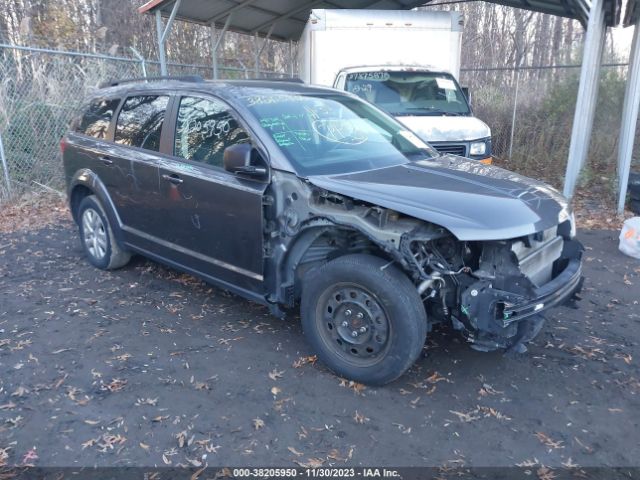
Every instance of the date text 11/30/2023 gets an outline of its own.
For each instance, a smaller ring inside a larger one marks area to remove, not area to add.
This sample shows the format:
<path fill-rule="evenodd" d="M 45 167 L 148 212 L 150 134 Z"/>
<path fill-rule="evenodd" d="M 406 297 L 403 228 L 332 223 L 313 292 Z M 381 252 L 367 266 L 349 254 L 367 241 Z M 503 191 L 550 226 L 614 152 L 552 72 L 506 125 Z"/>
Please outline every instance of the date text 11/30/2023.
<path fill-rule="evenodd" d="M 397 470 L 385 468 L 369 468 L 365 467 L 355 468 L 321 468 L 233 468 L 233 477 L 238 479 L 249 478 L 402 478 Z"/>

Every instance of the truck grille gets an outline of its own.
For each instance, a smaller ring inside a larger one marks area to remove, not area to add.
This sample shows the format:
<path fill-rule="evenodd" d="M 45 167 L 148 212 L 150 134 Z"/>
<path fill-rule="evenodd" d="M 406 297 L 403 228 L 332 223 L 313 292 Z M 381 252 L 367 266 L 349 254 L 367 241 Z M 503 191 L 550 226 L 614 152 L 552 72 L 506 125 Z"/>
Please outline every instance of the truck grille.
<path fill-rule="evenodd" d="M 431 144 L 439 153 L 444 154 L 450 154 L 464 157 L 466 154 L 466 146 L 463 144 L 454 145 L 450 144 Z"/>

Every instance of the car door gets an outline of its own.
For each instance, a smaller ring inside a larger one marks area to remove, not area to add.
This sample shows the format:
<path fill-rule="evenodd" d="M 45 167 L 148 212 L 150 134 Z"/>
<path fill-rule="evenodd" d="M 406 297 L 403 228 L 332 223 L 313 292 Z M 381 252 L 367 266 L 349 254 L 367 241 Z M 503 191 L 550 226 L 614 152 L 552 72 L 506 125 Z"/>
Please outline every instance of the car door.
<path fill-rule="evenodd" d="M 115 124 L 112 148 L 106 160 L 111 162 L 111 184 L 107 186 L 122 223 L 122 229 L 128 242 L 138 246 L 142 243 L 142 239 L 151 236 L 158 236 L 162 234 L 163 213 L 160 209 L 158 166 L 162 158 L 160 147 L 164 121 L 171 96 L 166 93 L 145 92 L 140 94 L 131 94 L 125 98 L 119 110 Z"/>
<path fill-rule="evenodd" d="M 66 157 L 75 163 L 70 169 L 71 175 L 79 169 L 85 167 L 93 171 L 111 194 L 112 190 L 117 183 L 118 177 L 114 162 L 110 155 L 113 137 L 113 122 L 121 102 L 121 97 L 96 98 L 91 101 L 84 110 L 83 114 L 74 127 L 74 140 L 73 145 L 74 155 Z"/>
<path fill-rule="evenodd" d="M 226 147 L 240 142 L 252 142 L 251 135 L 228 105 L 218 98 L 206 96 L 186 95 L 176 99 L 171 129 L 174 134 L 169 150 L 172 156 L 160 165 L 160 190 L 162 207 L 166 214 L 166 239 L 174 245 L 173 255 L 177 261 L 191 269 L 250 291 L 261 290 L 263 275 L 263 230 L 262 199 L 266 184 L 260 181 L 245 179 L 223 170 L 223 152 Z"/>

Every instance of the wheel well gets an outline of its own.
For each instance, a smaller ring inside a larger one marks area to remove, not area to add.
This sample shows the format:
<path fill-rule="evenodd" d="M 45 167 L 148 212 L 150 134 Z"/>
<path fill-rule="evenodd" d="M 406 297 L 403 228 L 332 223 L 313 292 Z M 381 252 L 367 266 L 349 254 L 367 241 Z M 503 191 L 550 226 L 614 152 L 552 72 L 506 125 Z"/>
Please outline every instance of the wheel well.
<path fill-rule="evenodd" d="M 88 196 L 95 194 L 91 189 L 83 185 L 76 185 L 73 189 L 70 195 L 70 208 L 73 218 L 77 223 L 77 218 L 78 208 L 83 199 Z"/>
<path fill-rule="evenodd" d="M 391 257 L 378 246 L 363 234 L 357 231 L 349 229 L 329 229 L 317 237 L 306 249 L 294 266 L 295 270 L 294 279 L 294 292 L 295 300 L 299 299 L 301 295 L 302 285 L 302 279 L 307 272 L 313 268 L 344 255 L 356 253 L 363 253 L 382 258 L 382 259 L 392 261 Z"/>

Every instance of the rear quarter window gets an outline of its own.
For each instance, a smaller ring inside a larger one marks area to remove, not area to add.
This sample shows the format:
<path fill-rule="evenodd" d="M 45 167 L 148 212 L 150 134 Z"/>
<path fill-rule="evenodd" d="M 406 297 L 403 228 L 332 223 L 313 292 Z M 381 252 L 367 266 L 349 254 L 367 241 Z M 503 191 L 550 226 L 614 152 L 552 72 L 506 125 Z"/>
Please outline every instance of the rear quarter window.
<path fill-rule="evenodd" d="M 99 99 L 91 102 L 84 112 L 77 125 L 75 130 L 80 133 L 97 138 L 102 139 L 106 138 L 109 127 L 114 114 L 120 102 L 120 99 Z"/>
<path fill-rule="evenodd" d="M 142 148 L 153 151 L 159 151 L 162 127 L 169 99 L 169 96 L 159 95 L 141 95 L 127 98 L 120 111 L 117 121 L 114 141 L 120 144 Z"/>

